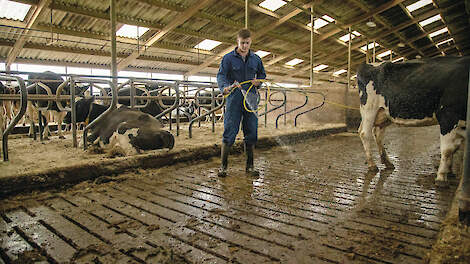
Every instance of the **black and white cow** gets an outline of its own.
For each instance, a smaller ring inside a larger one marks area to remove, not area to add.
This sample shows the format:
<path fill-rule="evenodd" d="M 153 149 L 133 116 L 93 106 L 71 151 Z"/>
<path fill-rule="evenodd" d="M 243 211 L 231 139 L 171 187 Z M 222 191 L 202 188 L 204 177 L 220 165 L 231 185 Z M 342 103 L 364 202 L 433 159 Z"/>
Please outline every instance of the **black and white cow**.
<path fill-rule="evenodd" d="M 125 155 L 139 153 L 143 150 L 152 150 L 165 148 L 172 149 L 174 145 L 174 138 L 172 134 L 166 131 L 162 130 L 163 126 L 161 122 L 150 115 L 142 112 L 136 109 L 132 109 L 124 105 L 121 105 L 112 111 L 102 119 L 91 129 L 91 133 L 87 140 L 108 149 L 119 147 L 125 152 Z M 93 103 L 94 98 L 88 99 L 82 99 L 76 102 L 76 116 L 77 122 L 92 122 L 109 107 Z M 65 123 L 71 123 L 70 113 L 68 113 L 64 119 Z"/>
<path fill-rule="evenodd" d="M 447 174 L 450 173 L 453 154 L 461 144 L 465 136 L 465 128 L 470 62 L 470 57 L 438 57 L 395 63 L 386 62 L 377 66 L 366 64 L 360 66 L 357 73 L 357 77 L 360 99 L 360 111 L 362 119 L 359 132 L 366 154 L 367 163 L 370 170 L 378 170 L 371 156 L 370 149 L 370 141 L 374 135 L 378 147 L 382 163 L 389 168 L 394 167 L 386 153 L 383 143 L 385 128 L 392 123 L 407 126 L 423 126 L 439 124 L 440 128 L 440 139 L 441 159 L 436 179 L 436 184 L 447 184 Z"/>
<path fill-rule="evenodd" d="M 64 81 L 62 77 L 58 74 L 48 71 L 40 73 L 31 73 L 27 76 L 30 83 L 36 82 L 40 82 L 44 84 L 50 88 L 52 95 L 55 95 L 58 88 L 60 84 Z M 47 110 L 51 112 L 58 126 L 58 132 L 59 138 L 65 138 L 62 133 L 62 126 L 63 120 L 67 112 L 63 111 L 60 111 L 56 103 L 55 100 Z M 33 123 L 33 118 L 34 112 L 37 109 L 31 101 L 28 101 L 26 119 L 31 123 L 29 135 L 31 136 L 33 133 L 34 124 Z M 43 114 L 45 120 L 44 129 L 43 133 L 44 139 L 48 139 L 50 132 L 48 124 L 50 120 L 50 114 Z M 28 94 L 47 94 L 46 90 L 42 88 L 36 89 L 36 87 L 30 87 L 26 90 Z M 76 95 L 79 95 L 83 92 L 89 88 L 89 86 L 78 87 L 77 85 L 75 92 Z M 40 107 L 47 107 L 49 102 L 45 101 L 38 101 L 37 105 Z M 63 90 L 65 94 L 70 94 L 70 86 L 66 85 Z"/>

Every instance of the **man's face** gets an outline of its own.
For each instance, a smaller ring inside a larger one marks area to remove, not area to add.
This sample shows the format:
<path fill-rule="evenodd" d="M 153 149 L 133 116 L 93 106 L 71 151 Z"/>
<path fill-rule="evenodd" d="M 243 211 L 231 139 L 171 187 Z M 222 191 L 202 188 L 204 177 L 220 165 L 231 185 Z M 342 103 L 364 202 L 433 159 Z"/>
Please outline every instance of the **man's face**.
<path fill-rule="evenodd" d="M 251 42 L 251 38 L 237 38 L 237 42 L 239 51 L 243 53 L 248 52 L 249 48 L 250 50 Z"/>

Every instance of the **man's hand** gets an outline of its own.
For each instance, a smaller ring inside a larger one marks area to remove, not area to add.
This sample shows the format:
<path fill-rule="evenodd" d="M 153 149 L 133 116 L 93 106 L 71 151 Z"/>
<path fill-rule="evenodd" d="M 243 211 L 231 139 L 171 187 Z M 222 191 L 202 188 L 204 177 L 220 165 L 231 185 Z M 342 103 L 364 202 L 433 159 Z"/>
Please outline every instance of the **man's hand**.
<path fill-rule="evenodd" d="M 237 88 L 241 88 L 241 86 L 238 81 L 235 81 L 232 85 L 225 87 L 224 88 L 224 95 L 229 94 L 233 89 Z"/>
<path fill-rule="evenodd" d="M 259 80 L 255 79 L 251 80 L 251 83 L 255 86 L 259 86 L 261 82 Z"/>
<path fill-rule="evenodd" d="M 223 94 L 225 95 L 229 94 L 232 89 L 232 86 L 226 86 L 228 87 L 224 87 Z"/>

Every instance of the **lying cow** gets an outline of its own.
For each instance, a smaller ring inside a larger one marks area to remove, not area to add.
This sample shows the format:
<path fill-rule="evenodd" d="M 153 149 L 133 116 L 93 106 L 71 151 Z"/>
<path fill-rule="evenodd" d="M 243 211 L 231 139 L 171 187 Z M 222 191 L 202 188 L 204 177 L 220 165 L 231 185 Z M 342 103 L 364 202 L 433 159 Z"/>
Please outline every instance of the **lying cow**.
<path fill-rule="evenodd" d="M 439 124 L 440 128 L 440 139 L 441 159 L 436 179 L 438 185 L 447 183 L 447 174 L 450 173 L 453 154 L 461 144 L 465 136 L 465 125 L 467 102 L 470 61 L 470 57 L 439 57 L 396 63 L 384 63 L 378 66 L 364 64 L 359 67 L 357 77 L 360 99 L 360 111 L 362 119 L 359 132 L 366 154 L 367 163 L 370 170 L 378 170 L 371 156 L 370 149 L 370 141 L 373 134 L 377 143 L 382 163 L 388 168 L 394 167 L 386 153 L 383 144 L 385 128 L 392 123 L 407 126 L 423 126 Z"/>
<path fill-rule="evenodd" d="M 150 115 L 123 105 L 112 111 L 102 119 L 91 129 L 91 133 L 87 139 L 92 142 L 108 149 L 112 149 L 118 147 L 122 149 L 125 155 L 139 153 L 143 150 L 152 150 L 165 148 L 172 149 L 174 145 L 174 138 L 172 134 L 166 131 L 162 130 L 162 123 Z M 108 107 L 93 103 L 94 97 L 87 99 L 82 99 L 76 102 L 76 121 L 81 122 L 90 123 L 101 115 Z M 65 123 L 71 123 L 71 115 L 69 111 L 64 119 Z"/>

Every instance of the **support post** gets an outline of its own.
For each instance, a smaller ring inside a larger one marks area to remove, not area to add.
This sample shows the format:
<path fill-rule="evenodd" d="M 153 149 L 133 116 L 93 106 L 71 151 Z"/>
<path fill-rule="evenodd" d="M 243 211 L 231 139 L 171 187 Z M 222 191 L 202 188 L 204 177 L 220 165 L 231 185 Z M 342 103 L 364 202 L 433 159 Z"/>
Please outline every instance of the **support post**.
<path fill-rule="evenodd" d="M 116 20 L 117 16 L 116 15 L 116 0 L 110 0 L 110 11 L 111 31 L 111 68 L 112 80 L 113 84 L 117 87 L 117 63 L 116 56 L 117 52 L 116 51 Z"/>
<path fill-rule="evenodd" d="M 460 195 L 459 200 L 459 219 L 465 221 L 467 225 L 470 225 L 470 126 L 470 81 L 470 70 L 469 68 L 468 83 L 468 91 L 466 125 L 466 134 L 464 156 L 464 167 L 462 183 Z"/>
<path fill-rule="evenodd" d="M 349 33 L 348 50 L 348 60 L 347 79 L 347 84 L 345 92 L 345 104 L 347 107 L 348 103 L 348 99 L 350 87 L 351 67 L 351 53 L 352 33 L 351 26 L 349 26 L 348 35 Z M 348 124 L 348 110 L 346 107 L 345 112 L 345 114 L 346 128 Z"/>

